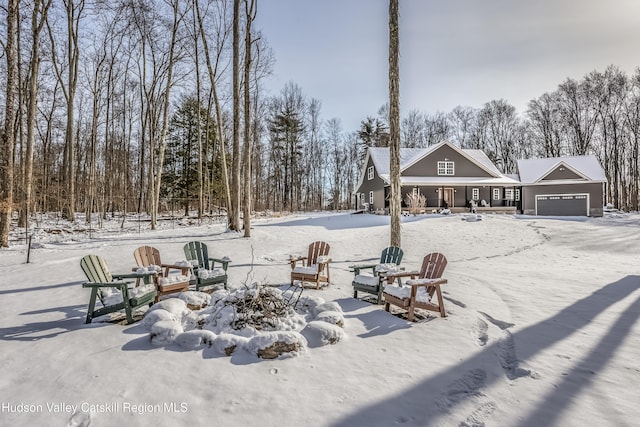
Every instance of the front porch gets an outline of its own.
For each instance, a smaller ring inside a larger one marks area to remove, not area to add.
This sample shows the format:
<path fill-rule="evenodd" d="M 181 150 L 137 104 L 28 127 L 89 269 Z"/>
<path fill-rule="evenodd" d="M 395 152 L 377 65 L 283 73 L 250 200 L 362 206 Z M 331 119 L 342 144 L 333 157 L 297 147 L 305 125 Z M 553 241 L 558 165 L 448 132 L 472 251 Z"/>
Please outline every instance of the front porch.
<path fill-rule="evenodd" d="M 475 209 L 476 213 L 481 213 L 504 214 L 514 214 L 518 213 L 516 206 L 494 206 L 492 207 L 476 207 Z M 465 207 L 453 207 L 448 209 L 453 213 L 470 213 L 470 209 Z"/>
<path fill-rule="evenodd" d="M 476 213 L 499 214 L 514 214 L 518 213 L 516 206 L 494 206 L 492 207 L 476 207 Z M 430 207 L 410 208 L 402 207 L 402 215 L 412 215 L 423 214 L 438 213 L 443 209 L 440 207 Z M 448 208 L 450 212 L 459 214 L 464 213 L 470 213 L 470 209 L 465 207 L 452 207 Z M 388 209 L 383 210 L 377 213 L 389 215 Z"/>

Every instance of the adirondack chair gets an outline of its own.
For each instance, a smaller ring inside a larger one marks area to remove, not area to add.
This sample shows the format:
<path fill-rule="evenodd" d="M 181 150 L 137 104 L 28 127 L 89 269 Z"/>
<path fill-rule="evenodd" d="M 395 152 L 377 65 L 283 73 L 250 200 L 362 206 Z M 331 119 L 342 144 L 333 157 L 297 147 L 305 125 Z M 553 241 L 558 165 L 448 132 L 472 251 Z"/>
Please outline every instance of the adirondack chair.
<path fill-rule="evenodd" d="M 122 280 L 126 279 L 137 279 L 141 277 L 153 277 L 156 273 L 147 273 L 111 274 L 104 259 L 97 255 L 87 255 L 82 258 L 80 264 L 82 269 L 88 280 L 82 287 L 92 289 L 85 323 L 91 323 L 93 318 L 107 314 L 116 312 L 124 309 L 127 321 L 131 324 L 134 320 L 132 314 L 135 309 L 146 305 L 150 306 L 154 303 L 157 293 L 154 284 L 148 284 L 139 288 L 129 289 L 129 285 L 135 284 L 135 280 Z M 95 309 L 96 299 L 100 299 L 103 307 Z M 116 295 L 111 294 L 112 298 L 107 298 L 108 291 L 116 291 Z"/>
<path fill-rule="evenodd" d="M 228 289 L 227 282 L 228 281 L 227 270 L 230 261 L 227 257 L 221 258 L 217 258 L 209 257 L 208 249 L 205 243 L 197 241 L 188 242 L 184 247 L 184 252 L 187 260 L 191 260 L 196 278 L 196 291 L 206 287 L 222 283 L 224 285 L 224 289 Z M 216 263 L 220 263 L 221 267 L 215 267 Z"/>
<path fill-rule="evenodd" d="M 446 317 L 446 314 L 440 285 L 447 283 L 448 280 L 441 278 L 447 264 L 446 258 L 441 253 L 431 253 L 424 257 L 420 272 L 414 271 L 406 271 L 382 273 L 389 280 L 402 277 L 411 277 L 402 285 L 387 285 L 383 291 L 383 295 L 385 299 L 385 310 L 389 311 L 390 305 L 394 305 L 404 309 L 408 310 L 408 320 L 412 321 L 414 317 L 414 313 L 416 308 L 439 312 L 442 317 Z M 431 300 L 435 293 L 437 299 L 437 303 Z"/>
<path fill-rule="evenodd" d="M 330 245 L 325 242 L 317 241 L 309 245 L 307 257 L 290 257 L 291 273 L 291 286 L 293 286 L 295 280 L 300 281 L 302 287 L 307 282 L 316 284 L 316 289 L 320 289 L 321 283 L 330 284 L 330 271 L 329 264 L 331 260 L 328 256 Z M 299 261 L 302 265 L 297 265 Z"/>
<path fill-rule="evenodd" d="M 187 266 L 169 264 L 165 264 L 161 262 L 159 250 L 150 246 L 140 246 L 134 252 L 134 257 L 138 266 L 147 268 L 154 266 L 161 268 L 160 273 L 156 278 L 157 291 L 156 302 L 158 302 L 160 296 L 173 293 L 188 291 L 190 282 L 191 268 Z M 176 270 L 180 271 L 180 275 L 170 275 L 171 270 Z"/>
<path fill-rule="evenodd" d="M 397 270 L 403 256 L 403 250 L 398 247 L 392 246 L 385 248 L 382 252 L 379 263 L 362 264 L 358 264 L 350 266 L 351 270 L 354 274 L 352 285 L 354 289 L 354 298 L 357 298 L 358 291 L 372 294 L 377 296 L 376 303 L 379 304 L 382 302 L 382 294 L 387 278 L 379 273 L 390 271 Z M 372 271 L 368 274 L 363 274 L 361 270 L 370 270 Z"/>

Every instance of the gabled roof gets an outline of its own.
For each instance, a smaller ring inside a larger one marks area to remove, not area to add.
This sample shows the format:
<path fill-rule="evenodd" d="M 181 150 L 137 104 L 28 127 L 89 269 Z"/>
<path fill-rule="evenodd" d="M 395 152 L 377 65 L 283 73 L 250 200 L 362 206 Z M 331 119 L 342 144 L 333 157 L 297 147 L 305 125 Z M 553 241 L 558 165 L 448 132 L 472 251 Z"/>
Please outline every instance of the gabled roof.
<path fill-rule="evenodd" d="M 359 181 L 356 187 L 357 190 L 362 184 L 366 175 L 366 170 L 370 157 L 372 161 L 377 174 L 386 181 L 389 182 L 390 166 L 390 149 L 387 147 L 369 147 L 365 159 L 363 163 Z M 431 149 L 429 148 L 400 148 L 400 155 L 401 171 L 402 169 L 402 165 L 407 163 L 415 156 L 419 156 L 424 152 Z"/>
<path fill-rule="evenodd" d="M 368 151 L 371 158 L 374 164 L 377 174 L 381 176 L 390 174 L 390 149 L 387 147 L 370 147 Z M 415 158 L 421 158 L 433 148 L 433 146 L 426 148 L 400 148 L 400 167 L 401 171 L 405 168 L 407 164 L 414 163 L 411 161 Z"/>
<path fill-rule="evenodd" d="M 445 145 L 455 150 L 468 160 L 487 172 L 490 176 L 489 178 L 449 177 L 427 177 L 402 175 L 401 180 L 403 185 L 440 185 L 461 183 L 461 182 L 478 185 L 517 185 L 518 181 L 504 175 L 500 172 L 482 150 L 472 149 L 462 149 L 449 142 L 445 141 L 426 148 L 400 148 L 400 167 L 401 173 Z M 390 184 L 390 149 L 386 147 L 369 147 L 357 189 L 361 185 L 366 172 L 364 169 L 368 163 L 369 158 L 371 158 L 378 176 Z"/>
<path fill-rule="evenodd" d="M 518 160 L 518 169 L 520 177 L 520 181 L 524 184 L 532 184 L 540 182 L 549 174 L 561 166 L 566 167 L 583 178 L 588 181 L 603 182 L 607 181 L 604 170 L 597 159 L 594 155 L 585 155 L 583 156 L 573 156 L 549 158 L 530 159 Z"/>
<path fill-rule="evenodd" d="M 474 149 L 462 149 L 449 142 L 445 141 L 426 148 L 400 148 L 400 168 L 401 172 L 426 157 L 431 153 L 436 151 L 441 147 L 446 145 L 457 151 L 493 176 L 498 177 L 503 176 L 482 150 Z M 390 151 L 388 147 L 371 147 L 368 151 L 368 156 L 370 155 L 373 161 L 378 175 L 383 176 L 390 174 Z"/>

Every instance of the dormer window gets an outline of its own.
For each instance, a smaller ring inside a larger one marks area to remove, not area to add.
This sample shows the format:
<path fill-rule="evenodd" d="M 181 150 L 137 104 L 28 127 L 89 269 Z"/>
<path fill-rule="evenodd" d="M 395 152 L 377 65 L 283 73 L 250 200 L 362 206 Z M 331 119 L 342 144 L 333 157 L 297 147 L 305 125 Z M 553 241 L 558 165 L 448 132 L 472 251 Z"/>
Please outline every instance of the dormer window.
<path fill-rule="evenodd" d="M 373 166 L 369 166 L 367 172 L 367 174 L 368 180 L 372 180 L 374 177 L 374 168 Z"/>
<path fill-rule="evenodd" d="M 454 174 L 454 162 L 452 161 L 446 160 L 444 161 L 438 161 L 437 163 L 438 175 L 444 175 L 453 176 Z"/>

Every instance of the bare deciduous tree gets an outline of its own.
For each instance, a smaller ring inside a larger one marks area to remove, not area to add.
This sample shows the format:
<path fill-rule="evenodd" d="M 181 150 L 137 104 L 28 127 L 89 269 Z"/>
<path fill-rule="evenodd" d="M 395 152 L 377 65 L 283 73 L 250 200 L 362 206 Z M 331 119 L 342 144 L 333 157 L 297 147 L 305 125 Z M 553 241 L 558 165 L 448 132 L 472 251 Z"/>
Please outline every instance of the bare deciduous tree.
<path fill-rule="evenodd" d="M 251 106 L 250 97 L 251 85 L 252 49 L 252 24 L 255 19 L 257 11 L 257 0 L 245 0 L 245 49 L 244 72 L 244 136 L 243 159 L 244 168 L 243 183 L 243 221 L 244 237 L 250 237 L 251 211 L 251 178 L 252 174 L 251 155 Z"/>
<path fill-rule="evenodd" d="M 79 28 L 85 6 L 85 0 L 63 0 L 65 12 L 67 33 L 66 46 L 66 59 L 62 61 L 58 59 L 54 34 L 47 18 L 47 26 L 52 48 L 52 63 L 59 81 L 66 104 L 66 119 L 63 167 L 66 194 L 62 214 L 67 219 L 72 222 L 75 217 L 75 203 L 76 193 L 75 182 L 76 178 L 75 161 L 76 144 L 75 117 L 75 104 L 79 70 L 80 49 L 79 40 Z M 63 66 L 67 66 L 66 81 L 64 73 Z"/>
<path fill-rule="evenodd" d="M 14 125 L 16 114 L 17 72 L 16 38 L 18 23 L 18 0 L 8 0 L 7 9 L 7 36 L 4 46 L 7 68 L 5 104 L 5 121 L 0 138 L 0 150 L 3 154 L 0 158 L 0 247 L 8 247 L 10 226 L 13 206 L 14 182 L 13 176 L 14 172 L 13 156 L 15 140 Z"/>
<path fill-rule="evenodd" d="M 28 217 L 33 205 L 33 166 L 36 124 L 38 91 L 38 84 L 41 52 L 40 51 L 40 35 L 44 26 L 49 8 L 51 5 L 51 0 L 34 0 L 31 22 L 31 34 L 32 42 L 28 81 L 27 82 L 28 89 L 27 100 L 28 104 L 27 109 L 27 133 L 25 163 L 24 180 L 24 211 L 22 221 L 22 226 L 27 227 L 28 223 Z"/>

